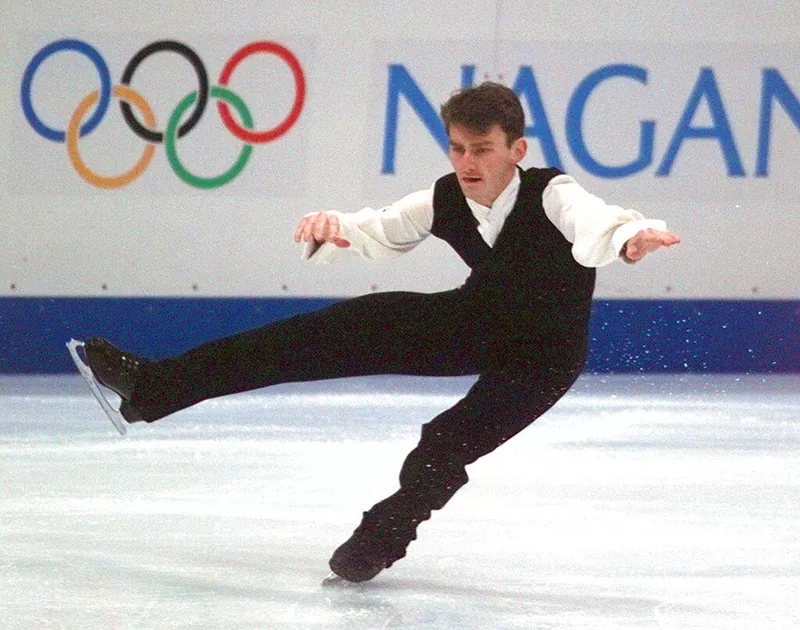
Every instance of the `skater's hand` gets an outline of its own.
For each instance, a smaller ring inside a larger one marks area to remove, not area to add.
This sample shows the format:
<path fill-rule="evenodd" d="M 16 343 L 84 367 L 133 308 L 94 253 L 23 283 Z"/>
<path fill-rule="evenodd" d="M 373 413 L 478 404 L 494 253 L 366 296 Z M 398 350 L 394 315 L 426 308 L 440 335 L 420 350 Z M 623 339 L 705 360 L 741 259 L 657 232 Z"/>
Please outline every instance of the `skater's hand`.
<path fill-rule="evenodd" d="M 350 242 L 340 237 L 340 224 L 337 216 L 323 212 L 307 215 L 301 220 L 297 228 L 294 239 L 296 243 L 307 242 L 316 242 L 318 245 L 326 242 L 333 242 L 337 247 L 345 248 L 350 246 Z"/>
<path fill-rule="evenodd" d="M 640 231 L 628 240 L 622 250 L 621 254 L 625 262 L 633 263 L 640 260 L 645 256 L 663 247 L 672 247 L 680 242 L 679 237 L 673 233 L 650 228 Z"/>

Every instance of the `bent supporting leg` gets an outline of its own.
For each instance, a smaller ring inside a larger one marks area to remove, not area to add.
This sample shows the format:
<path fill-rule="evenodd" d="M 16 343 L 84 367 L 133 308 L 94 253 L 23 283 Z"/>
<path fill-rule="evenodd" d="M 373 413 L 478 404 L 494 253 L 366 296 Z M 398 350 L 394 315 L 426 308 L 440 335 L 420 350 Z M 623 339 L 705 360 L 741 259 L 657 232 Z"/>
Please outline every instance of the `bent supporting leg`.
<path fill-rule="evenodd" d="M 495 449 L 537 419 L 561 398 L 578 377 L 582 367 L 582 361 L 571 362 L 567 367 L 540 369 L 529 364 L 517 365 L 481 377 L 464 399 L 423 426 L 419 443 L 406 458 L 400 473 L 400 489 L 364 513 L 362 521 L 351 538 L 336 550 L 330 561 L 331 569 L 346 580 L 357 582 L 370 579 L 405 555 L 408 544 L 416 538 L 416 529 L 421 522 L 429 518 L 432 510 L 441 509 L 468 480 L 466 466 Z"/>

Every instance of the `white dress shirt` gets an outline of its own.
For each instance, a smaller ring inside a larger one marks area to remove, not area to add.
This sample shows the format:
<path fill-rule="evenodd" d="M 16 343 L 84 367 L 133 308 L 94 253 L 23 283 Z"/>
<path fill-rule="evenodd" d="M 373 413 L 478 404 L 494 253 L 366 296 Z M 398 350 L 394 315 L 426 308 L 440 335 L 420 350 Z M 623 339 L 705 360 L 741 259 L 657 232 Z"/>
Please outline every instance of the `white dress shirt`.
<path fill-rule="evenodd" d="M 626 242 L 639 231 L 649 228 L 666 230 L 665 221 L 645 219 L 639 212 L 607 204 L 581 187 L 573 178 L 567 175 L 559 175 L 550 180 L 543 193 L 542 201 L 546 215 L 572 245 L 572 254 L 578 263 L 587 267 L 603 266 L 617 259 Z M 350 242 L 350 248 L 340 248 L 332 243 L 323 244 L 307 243 L 304 249 L 303 258 L 326 264 L 349 251 L 354 251 L 366 259 L 376 260 L 393 258 L 414 248 L 430 234 L 434 219 L 433 187 L 410 194 L 390 205 L 379 209 L 364 208 L 354 213 L 328 212 L 337 216 L 340 223 L 340 237 Z M 516 201 L 520 184 L 519 172 L 515 172 L 514 177 L 489 208 L 470 199 L 466 200 L 478 224 L 478 231 L 489 246 L 493 246 Z"/>

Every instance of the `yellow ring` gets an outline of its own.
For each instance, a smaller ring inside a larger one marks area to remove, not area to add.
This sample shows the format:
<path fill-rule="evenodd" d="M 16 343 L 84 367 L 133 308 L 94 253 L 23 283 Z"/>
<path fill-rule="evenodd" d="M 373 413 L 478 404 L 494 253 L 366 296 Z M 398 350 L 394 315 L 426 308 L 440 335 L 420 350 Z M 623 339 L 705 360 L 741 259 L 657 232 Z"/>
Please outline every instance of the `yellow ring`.
<path fill-rule="evenodd" d="M 110 189 L 125 186 L 140 176 L 148 166 L 155 152 L 154 144 L 148 144 L 139 160 L 132 169 L 118 176 L 102 176 L 90 170 L 81 157 L 78 148 L 78 141 L 81 123 L 89 110 L 99 99 L 99 91 L 94 91 L 80 102 L 70 120 L 66 133 L 66 142 L 69 158 L 77 173 L 85 180 L 96 187 Z M 139 93 L 124 85 L 115 85 L 112 91 L 113 96 L 138 108 L 142 114 L 147 126 L 152 129 L 156 128 L 156 120 L 153 111 L 149 105 Z"/>

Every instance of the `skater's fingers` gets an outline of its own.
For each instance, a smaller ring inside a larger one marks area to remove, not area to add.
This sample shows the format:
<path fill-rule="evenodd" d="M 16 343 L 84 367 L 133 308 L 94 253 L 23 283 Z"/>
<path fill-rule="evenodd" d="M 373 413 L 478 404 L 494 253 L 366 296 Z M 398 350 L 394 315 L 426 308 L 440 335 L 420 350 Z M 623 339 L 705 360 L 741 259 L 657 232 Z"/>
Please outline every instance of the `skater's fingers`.
<path fill-rule="evenodd" d="M 329 227 L 329 221 L 327 215 L 324 213 L 319 213 L 314 219 L 312 226 L 312 235 L 315 241 L 320 243 L 325 242 Z"/>
<path fill-rule="evenodd" d="M 311 242 L 314 238 L 314 232 L 316 223 L 322 218 L 324 219 L 324 214 L 323 212 L 307 214 L 301 221 L 296 232 L 295 239 L 298 242 Z"/>
<path fill-rule="evenodd" d="M 670 247 L 680 243 L 680 237 L 673 233 L 669 232 L 662 232 L 660 236 L 660 240 L 661 244 L 667 247 Z"/>
<path fill-rule="evenodd" d="M 295 235 L 295 242 L 307 242 L 310 238 L 310 227 L 316 214 L 316 213 L 312 214 L 309 214 L 303 217 L 299 223 Z"/>
<path fill-rule="evenodd" d="M 295 242 L 299 243 L 301 242 L 305 242 L 306 239 L 304 238 L 306 230 L 306 226 L 309 222 L 309 217 L 304 217 L 298 224 L 294 237 Z"/>
<path fill-rule="evenodd" d="M 634 261 L 640 260 L 646 255 L 655 251 L 663 247 L 670 247 L 680 243 L 680 238 L 674 233 L 657 230 L 652 228 L 648 228 L 639 232 L 628 241 L 626 248 L 626 256 L 629 260 Z"/>
<path fill-rule="evenodd" d="M 317 243 L 334 242 L 339 238 L 340 227 L 338 218 L 334 215 L 325 213 L 322 213 L 314 219 L 311 233 L 313 238 Z"/>
<path fill-rule="evenodd" d="M 322 212 L 306 215 L 300 222 L 296 230 L 294 238 L 295 242 L 309 242 L 314 241 L 318 243 L 331 242 L 335 243 L 338 247 L 349 247 L 350 243 L 340 237 L 340 223 L 337 215 Z"/>

